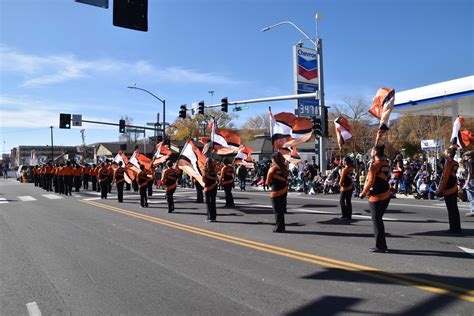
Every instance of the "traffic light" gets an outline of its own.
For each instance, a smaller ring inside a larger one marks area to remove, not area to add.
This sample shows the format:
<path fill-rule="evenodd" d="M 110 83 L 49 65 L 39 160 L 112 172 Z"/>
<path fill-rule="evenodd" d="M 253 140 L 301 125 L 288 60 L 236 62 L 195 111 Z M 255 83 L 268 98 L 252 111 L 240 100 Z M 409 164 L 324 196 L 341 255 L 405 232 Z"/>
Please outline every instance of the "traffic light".
<path fill-rule="evenodd" d="M 120 133 L 124 133 L 126 132 L 125 127 L 125 120 L 121 119 L 120 121 L 119 119 L 119 131 Z"/>
<path fill-rule="evenodd" d="M 313 127 L 314 133 L 319 136 L 322 136 L 322 132 L 321 119 L 322 118 L 314 116 L 312 117 Z"/>
<path fill-rule="evenodd" d="M 329 137 L 328 114 L 328 109 L 326 106 L 322 106 L 322 114 L 321 118 L 322 124 L 321 122 L 322 132 L 322 136 L 325 137 Z"/>
<path fill-rule="evenodd" d="M 70 129 L 71 127 L 71 114 L 68 114 L 60 113 L 60 117 L 59 128 L 66 129 Z"/>
<path fill-rule="evenodd" d="M 147 32 L 148 28 L 148 21 L 147 17 L 148 13 L 148 0 L 114 0 L 113 9 L 113 25 L 115 26 L 137 30 Z"/>
<path fill-rule="evenodd" d="M 198 114 L 200 114 L 204 115 L 204 101 L 200 101 L 198 104 Z"/>
<path fill-rule="evenodd" d="M 228 111 L 228 99 L 229 98 L 225 97 L 221 99 L 221 111 L 227 113 Z"/>
<path fill-rule="evenodd" d="M 186 118 L 187 105 L 185 104 L 180 106 L 179 117 L 184 119 L 185 118 Z"/>

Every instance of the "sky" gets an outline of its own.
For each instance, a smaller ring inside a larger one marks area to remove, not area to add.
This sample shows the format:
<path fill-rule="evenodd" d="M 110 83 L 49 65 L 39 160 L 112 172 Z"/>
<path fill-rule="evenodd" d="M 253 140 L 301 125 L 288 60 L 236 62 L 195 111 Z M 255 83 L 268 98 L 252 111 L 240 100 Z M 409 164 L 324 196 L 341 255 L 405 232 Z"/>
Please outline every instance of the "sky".
<path fill-rule="evenodd" d="M 292 21 L 311 36 L 315 36 L 315 13 L 319 11 L 320 19 L 318 25 L 319 37 L 323 40 L 325 96 L 327 105 L 341 104 L 346 97 L 362 97 L 370 100 L 380 86 L 392 87 L 399 91 L 474 74 L 474 0 L 179 0 L 149 0 L 149 32 L 141 32 L 112 26 L 112 0 L 108 10 L 67 0 L 0 0 L 0 137 L 2 153 L 10 153 L 11 148 L 20 145 L 49 145 L 52 125 L 55 145 L 76 145 L 81 143 L 80 128 L 59 129 L 59 113 L 81 114 L 84 119 L 117 123 L 121 116 L 128 115 L 140 126 L 154 121 L 157 113 L 162 111 L 162 104 L 146 93 L 126 88 L 131 85 L 147 89 L 166 101 L 166 119 L 171 122 L 177 117 L 180 105 L 204 100 L 207 104 L 219 102 L 222 97 L 228 97 L 230 101 L 294 94 L 293 46 L 303 37 L 287 24 L 262 33 L 263 27 L 285 20 Z M 274 113 L 294 110 L 294 101 L 250 104 L 248 110 L 240 111 L 235 123 L 238 127 L 249 117 L 266 113 L 270 104 Z M 119 140 L 118 127 L 84 124 L 86 143 Z"/>

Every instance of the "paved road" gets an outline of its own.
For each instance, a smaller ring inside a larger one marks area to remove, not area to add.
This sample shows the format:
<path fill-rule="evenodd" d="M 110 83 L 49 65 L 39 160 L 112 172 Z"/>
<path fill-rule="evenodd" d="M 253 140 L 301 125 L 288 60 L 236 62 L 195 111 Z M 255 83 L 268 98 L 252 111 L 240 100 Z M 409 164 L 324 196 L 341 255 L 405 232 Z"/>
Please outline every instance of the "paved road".
<path fill-rule="evenodd" d="M 384 254 L 371 253 L 367 251 L 374 243 L 367 201 L 354 200 L 354 220 L 349 224 L 341 224 L 337 219 L 339 210 L 336 196 L 306 196 L 295 193 L 289 195 L 286 234 L 272 234 L 273 217 L 267 193 L 261 191 L 235 192 L 237 206 L 233 209 L 223 209 L 223 192 L 218 192 L 218 223 L 205 223 L 205 205 L 192 203 L 196 194 L 191 190 L 178 188 L 176 195 L 176 213 L 168 214 L 162 191 L 155 193 L 146 209 L 139 208 L 139 197 L 134 193 L 127 193 L 124 203 L 118 204 L 113 193 L 109 200 L 103 200 L 94 192 L 81 192 L 70 197 L 51 194 L 29 184 L 0 180 L 0 314 L 10 315 L 27 314 L 26 304 L 35 302 L 44 315 L 55 313 L 101 314 L 178 314 L 235 315 L 316 314 L 327 315 L 351 313 L 396 315 L 405 314 L 450 314 L 471 315 L 474 308 L 473 255 L 466 252 L 474 248 L 474 219 L 462 216 L 464 236 L 451 236 L 442 232 L 448 228 L 446 210 L 441 201 L 393 200 L 385 217 L 390 253 Z M 468 210 L 463 204 L 461 214 Z"/>

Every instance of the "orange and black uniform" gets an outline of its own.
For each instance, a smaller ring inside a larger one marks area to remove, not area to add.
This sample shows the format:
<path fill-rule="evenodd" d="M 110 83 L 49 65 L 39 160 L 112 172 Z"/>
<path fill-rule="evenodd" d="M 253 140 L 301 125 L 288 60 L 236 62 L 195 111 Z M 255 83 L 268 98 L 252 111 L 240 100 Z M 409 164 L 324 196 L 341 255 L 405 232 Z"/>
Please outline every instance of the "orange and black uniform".
<path fill-rule="evenodd" d="M 46 168 L 45 172 L 46 180 L 46 185 L 45 189 L 48 191 L 52 191 L 53 190 L 52 185 L 53 167 L 52 165 L 48 165 Z"/>
<path fill-rule="evenodd" d="M 74 171 L 72 167 L 68 165 L 67 165 L 63 167 L 64 188 L 64 191 L 65 195 L 72 195 L 73 179 Z"/>
<path fill-rule="evenodd" d="M 217 220 L 216 219 L 216 206 L 217 184 L 217 173 L 213 172 L 214 173 L 205 173 L 203 179 L 204 177 L 205 188 L 204 186 L 204 191 L 206 200 L 207 208 L 207 219 L 213 221 Z"/>
<path fill-rule="evenodd" d="M 108 167 L 106 166 L 101 166 L 98 170 L 98 176 L 97 176 L 102 199 L 107 199 L 108 187 L 108 182 L 109 174 Z"/>
<path fill-rule="evenodd" d="M 268 171 L 266 178 L 266 185 L 271 188 L 270 195 L 276 223 L 273 232 L 285 232 L 285 222 L 284 213 L 286 213 L 287 201 L 288 182 L 287 177 L 287 172 L 283 170 L 277 165 L 273 165 Z"/>
<path fill-rule="evenodd" d="M 457 179 L 456 174 L 459 166 L 456 161 L 452 160 L 453 161 L 446 161 L 443 172 L 438 191 L 443 194 L 445 203 L 447 207 L 448 212 L 449 224 L 450 227 L 449 232 L 456 233 L 461 233 L 461 227 L 459 211 L 457 203 L 457 195 L 458 191 L 457 184 Z"/>
<path fill-rule="evenodd" d="M 353 176 L 354 170 L 352 166 L 348 166 L 343 168 L 339 183 L 340 187 L 340 203 L 342 216 L 341 219 L 348 219 L 348 220 L 352 219 L 352 207 L 351 200 L 354 189 Z"/>
<path fill-rule="evenodd" d="M 82 172 L 83 179 L 83 188 L 84 190 L 88 189 L 88 187 L 90 176 L 91 168 L 87 165 L 81 168 Z"/>
<path fill-rule="evenodd" d="M 148 175 L 146 171 L 143 170 L 138 173 L 136 180 L 139 188 L 140 196 L 140 202 L 142 207 L 148 207 L 147 194 Z"/>
<path fill-rule="evenodd" d="M 224 188 L 225 194 L 226 203 L 225 206 L 228 207 L 233 207 L 235 206 L 233 197 L 232 193 L 232 189 L 234 184 L 234 168 L 230 165 L 226 165 L 221 169 L 220 176 L 220 183 L 223 188 Z"/>
<path fill-rule="evenodd" d="M 147 190 L 148 196 L 152 196 L 153 194 L 153 187 L 154 181 L 155 169 L 153 165 L 147 171 L 147 172 L 149 179 L 147 185 Z"/>
<path fill-rule="evenodd" d="M 75 192 L 79 192 L 79 191 L 81 184 L 81 176 L 82 174 L 81 167 L 77 166 L 74 169 L 73 174 L 74 178 L 74 182 Z"/>
<path fill-rule="evenodd" d="M 166 195 L 166 199 L 168 203 L 168 213 L 170 213 L 175 210 L 174 206 L 174 202 L 173 195 L 176 190 L 177 185 L 177 181 L 179 173 L 178 169 L 172 168 L 169 168 L 165 169 L 162 176 L 161 183 L 165 185 Z"/>
<path fill-rule="evenodd" d="M 116 185 L 117 189 L 118 202 L 120 203 L 123 202 L 123 192 L 125 177 L 125 169 L 122 167 L 118 167 L 114 172 L 113 181 Z"/>
<path fill-rule="evenodd" d="M 57 170 L 58 182 L 59 193 L 62 194 L 66 193 L 65 192 L 65 188 L 64 173 L 64 166 L 60 165 Z"/>
<path fill-rule="evenodd" d="M 385 236 L 385 232 L 383 220 L 383 216 L 389 204 L 391 195 L 388 180 L 390 169 L 388 161 L 384 160 L 376 160 L 371 165 L 368 174 L 366 183 L 361 195 L 365 196 L 369 195 L 369 205 L 371 213 L 376 244 L 376 248 L 380 250 L 386 250 L 387 246 Z"/>
<path fill-rule="evenodd" d="M 92 191 L 99 191 L 97 190 L 98 174 L 99 166 L 95 166 L 91 169 L 90 173 L 92 186 Z"/>

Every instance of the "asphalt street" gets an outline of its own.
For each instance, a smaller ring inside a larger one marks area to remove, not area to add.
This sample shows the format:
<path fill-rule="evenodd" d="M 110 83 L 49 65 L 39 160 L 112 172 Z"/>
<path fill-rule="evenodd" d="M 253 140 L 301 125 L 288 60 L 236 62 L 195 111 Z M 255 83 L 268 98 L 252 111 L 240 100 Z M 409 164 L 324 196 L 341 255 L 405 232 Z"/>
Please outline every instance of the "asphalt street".
<path fill-rule="evenodd" d="M 291 192 L 288 198 L 287 233 L 272 234 L 273 216 L 268 193 L 249 188 L 247 192 L 234 191 L 236 208 L 224 208 L 224 192 L 218 192 L 218 221 L 214 223 L 205 222 L 206 204 L 195 204 L 195 190 L 178 188 L 175 196 L 176 212 L 168 214 L 163 192 L 155 191 L 148 208 L 140 208 L 138 193 L 126 192 L 124 203 L 118 203 L 114 190 L 108 200 L 102 200 L 97 192 L 84 191 L 65 197 L 9 179 L 0 181 L 0 315 L 27 315 L 32 302 L 44 315 L 68 313 L 76 314 L 259 315 L 312 315 L 361 314 L 388 315 L 472 315 L 474 310 L 474 218 L 464 216 L 468 209 L 467 204 L 459 204 L 464 236 L 454 236 L 443 232 L 448 229 L 447 212 L 443 201 L 422 201 L 410 199 L 393 199 L 384 218 L 390 252 L 385 254 L 368 252 L 374 241 L 367 200 L 353 199 L 354 219 L 349 223 L 341 223 L 337 196 L 327 195 L 308 196 Z"/>

